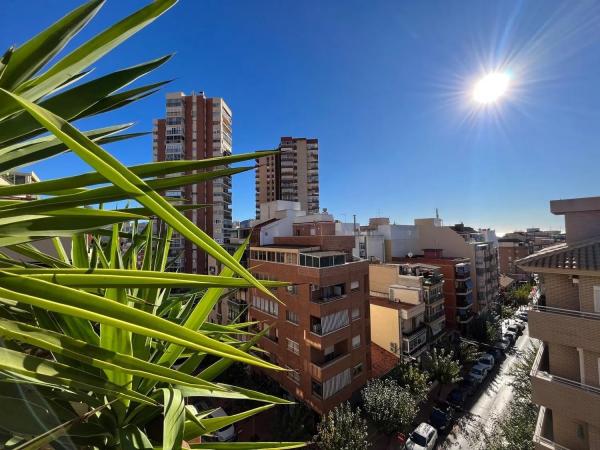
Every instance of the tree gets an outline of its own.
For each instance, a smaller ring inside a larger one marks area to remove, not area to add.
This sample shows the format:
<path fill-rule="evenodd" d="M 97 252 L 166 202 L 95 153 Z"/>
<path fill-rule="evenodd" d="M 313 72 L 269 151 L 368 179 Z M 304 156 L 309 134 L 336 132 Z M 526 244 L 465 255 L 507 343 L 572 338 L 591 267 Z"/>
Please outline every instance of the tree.
<path fill-rule="evenodd" d="M 325 415 L 317 427 L 317 434 L 313 440 L 320 450 L 367 450 L 370 446 L 366 420 L 362 418 L 360 407 L 353 410 L 348 402 L 339 405 Z"/>
<path fill-rule="evenodd" d="M 471 336 L 478 341 L 488 345 L 492 345 L 500 339 L 501 333 L 501 328 L 499 323 L 488 313 L 482 313 L 472 321 L 471 330 Z"/>
<path fill-rule="evenodd" d="M 400 432 L 406 433 L 410 428 L 413 421 L 418 411 L 416 399 L 411 395 L 409 391 L 403 388 L 393 379 L 388 378 L 386 379 L 376 379 L 370 380 L 361 392 L 364 407 L 367 414 L 372 423 L 382 431 L 389 435 Z"/>
<path fill-rule="evenodd" d="M 160 192 L 235 174 L 242 169 L 228 168 L 229 164 L 256 159 L 258 153 L 195 161 L 170 161 L 127 167 L 101 146 L 145 133 L 119 134 L 132 124 L 116 125 L 82 132 L 70 122 L 113 110 L 152 94 L 164 81 L 127 89 L 128 85 L 168 61 L 169 55 L 80 83 L 99 59 L 175 5 L 176 0 L 155 0 L 62 56 L 61 51 L 104 5 L 102 0 L 89 0 L 21 46 L 9 49 L 0 59 L 0 173 L 68 152 L 90 166 L 89 173 L 29 184 L 0 185 L 0 247 L 11 247 L 10 254 L 2 248 L 2 270 L 0 274 L 0 391 L 3 412 L 0 416 L 0 447 L 42 448 L 177 449 L 187 441 L 212 434 L 211 422 L 203 406 L 193 407 L 188 397 L 210 397 L 251 401 L 255 406 L 239 415 L 232 415 L 220 427 L 289 401 L 263 393 L 214 382 L 234 361 L 274 370 L 282 369 L 249 353 L 260 336 L 248 331 L 248 340 L 238 341 L 241 325 L 217 327 L 206 320 L 214 306 L 229 289 L 253 288 L 273 298 L 271 290 L 287 284 L 258 280 L 240 262 L 248 241 L 231 254 L 182 214 L 204 205 L 174 203 L 162 197 Z M 223 268 L 219 276 L 168 272 L 171 240 L 175 232 L 212 256 Z M 125 209 L 103 209 L 102 204 L 127 201 Z M 304 443 L 278 444 L 275 448 L 298 448 Z"/>
<path fill-rule="evenodd" d="M 457 354 L 458 360 L 462 366 L 470 364 L 478 360 L 482 356 L 483 352 L 479 351 L 477 345 L 471 342 L 468 342 L 461 340 L 457 348 Z"/>
<path fill-rule="evenodd" d="M 529 297 L 532 289 L 532 285 L 530 283 L 526 283 L 515 289 L 509 293 L 509 297 L 512 302 L 518 305 L 527 305 L 529 302 Z"/>
<path fill-rule="evenodd" d="M 461 369 L 460 363 L 454 359 L 454 353 L 443 348 L 434 348 L 426 357 L 425 362 L 425 366 L 430 374 L 430 378 L 435 381 L 438 381 L 440 385 L 439 392 L 441 392 L 442 388 L 458 381 L 461 379 L 460 373 Z"/>
<path fill-rule="evenodd" d="M 427 374 L 411 363 L 405 362 L 401 362 L 388 373 L 387 377 L 393 379 L 402 387 L 410 392 L 416 400 L 418 402 L 425 400 L 429 391 L 429 384 Z"/>

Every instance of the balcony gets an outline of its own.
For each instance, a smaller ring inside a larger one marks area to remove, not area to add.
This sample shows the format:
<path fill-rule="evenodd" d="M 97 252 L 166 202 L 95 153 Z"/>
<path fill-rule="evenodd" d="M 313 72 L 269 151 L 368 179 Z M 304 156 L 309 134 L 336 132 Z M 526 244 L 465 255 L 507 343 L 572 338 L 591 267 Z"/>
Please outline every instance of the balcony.
<path fill-rule="evenodd" d="M 342 299 L 346 297 L 346 292 L 345 283 L 340 284 L 331 286 L 323 287 L 311 293 L 311 302 L 320 304 L 327 303 Z"/>
<path fill-rule="evenodd" d="M 457 311 L 456 320 L 457 318 L 458 323 L 465 324 L 466 324 L 472 321 L 475 315 L 474 315 L 470 309 L 464 312 L 460 310 Z"/>
<path fill-rule="evenodd" d="M 439 294 L 431 296 L 428 297 L 425 302 L 428 306 L 433 306 L 438 303 L 443 302 L 445 298 L 443 293 L 439 293 Z"/>
<path fill-rule="evenodd" d="M 446 311 L 442 310 L 431 314 L 426 314 L 425 318 L 425 322 L 430 324 L 435 322 L 440 319 L 440 318 L 445 317 L 445 312 Z"/>
<path fill-rule="evenodd" d="M 600 347 L 600 335 L 598 331 L 600 328 L 600 313 L 584 312 L 577 310 L 566 309 L 544 306 L 534 305 L 530 307 L 529 316 L 529 332 L 531 336 L 546 342 L 550 342 L 591 351 L 596 353 Z"/>
<path fill-rule="evenodd" d="M 403 352 L 405 355 L 416 356 L 414 355 L 424 349 L 427 339 L 427 329 L 424 324 L 420 324 L 416 329 L 406 332 L 402 329 L 402 344 Z"/>
<path fill-rule="evenodd" d="M 548 372 L 548 365 L 549 357 L 545 345 L 541 344 L 533 364 L 531 372 L 532 388 L 532 401 L 537 404 L 553 411 L 560 411 L 560 414 L 573 419 L 599 426 L 600 422 L 600 388 L 582 383 L 578 381 L 554 375 Z"/>
<path fill-rule="evenodd" d="M 553 441 L 552 432 L 551 412 L 546 410 L 545 406 L 541 406 L 539 412 L 533 437 L 533 441 L 536 450 L 571 450 L 566 447 L 560 445 Z"/>
<path fill-rule="evenodd" d="M 441 283 L 444 279 L 442 275 L 432 275 L 424 277 L 423 282 L 424 285 L 429 286 L 435 285 Z"/>
<path fill-rule="evenodd" d="M 350 356 L 350 352 L 348 350 L 348 339 L 337 342 L 333 347 L 333 351 L 329 353 L 325 354 L 324 351 L 311 347 L 310 366 L 310 372 L 312 377 L 321 380 L 328 378 L 334 375 L 334 370 L 339 372 L 336 366 L 342 361 L 346 360 Z M 335 368 L 330 370 L 330 368 Z"/>

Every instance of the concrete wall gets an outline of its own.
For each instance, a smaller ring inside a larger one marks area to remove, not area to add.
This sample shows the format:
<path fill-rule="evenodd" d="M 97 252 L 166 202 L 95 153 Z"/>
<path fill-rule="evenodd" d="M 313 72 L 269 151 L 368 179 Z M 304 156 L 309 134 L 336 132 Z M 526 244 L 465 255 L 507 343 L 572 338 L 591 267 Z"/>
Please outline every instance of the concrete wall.
<path fill-rule="evenodd" d="M 371 323 L 371 341 L 384 349 L 393 353 L 396 351 L 401 352 L 402 347 L 400 321 L 398 310 L 377 305 L 370 303 Z"/>

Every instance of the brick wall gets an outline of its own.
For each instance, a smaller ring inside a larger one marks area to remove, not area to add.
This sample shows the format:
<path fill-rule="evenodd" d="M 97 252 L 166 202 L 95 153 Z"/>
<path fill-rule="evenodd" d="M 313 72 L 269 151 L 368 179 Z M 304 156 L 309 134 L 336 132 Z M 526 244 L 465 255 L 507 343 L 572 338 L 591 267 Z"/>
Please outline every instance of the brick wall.
<path fill-rule="evenodd" d="M 574 284 L 568 275 L 546 273 L 548 274 L 544 274 L 544 292 L 546 296 L 546 306 L 567 309 L 579 310 L 579 289 L 577 284 Z"/>

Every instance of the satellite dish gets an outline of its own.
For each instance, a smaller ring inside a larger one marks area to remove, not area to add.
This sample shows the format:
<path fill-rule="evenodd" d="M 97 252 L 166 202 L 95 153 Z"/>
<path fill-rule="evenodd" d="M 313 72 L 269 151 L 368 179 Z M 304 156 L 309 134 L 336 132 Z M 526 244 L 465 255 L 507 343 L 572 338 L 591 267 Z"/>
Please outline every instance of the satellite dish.
<path fill-rule="evenodd" d="M 413 253 L 411 252 L 409 252 L 408 255 L 409 258 L 412 258 L 413 257 Z"/>

